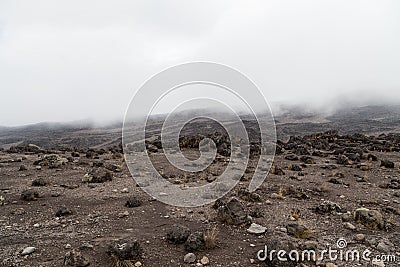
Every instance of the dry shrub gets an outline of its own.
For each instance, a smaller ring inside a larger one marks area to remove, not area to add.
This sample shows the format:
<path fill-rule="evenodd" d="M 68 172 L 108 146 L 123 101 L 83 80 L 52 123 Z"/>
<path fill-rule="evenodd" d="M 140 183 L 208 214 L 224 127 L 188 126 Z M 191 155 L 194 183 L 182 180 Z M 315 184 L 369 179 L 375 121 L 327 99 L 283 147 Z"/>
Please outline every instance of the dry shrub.
<path fill-rule="evenodd" d="M 212 226 L 214 227 L 209 227 L 204 234 L 204 238 L 205 246 L 206 249 L 211 249 L 215 248 L 216 244 L 216 238 L 218 234 L 218 230 L 216 226 Z"/>

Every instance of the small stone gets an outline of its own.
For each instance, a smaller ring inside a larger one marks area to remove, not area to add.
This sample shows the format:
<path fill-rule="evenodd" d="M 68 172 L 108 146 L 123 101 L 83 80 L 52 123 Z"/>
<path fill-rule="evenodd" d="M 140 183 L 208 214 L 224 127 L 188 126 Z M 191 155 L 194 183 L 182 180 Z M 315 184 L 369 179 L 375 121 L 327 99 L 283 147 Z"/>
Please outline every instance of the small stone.
<path fill-rule="evenodd" d="M 65 247 L 65 249 L 70 249 L 72 247 L 71 244 L 66 244 Z"/>
<path fill-rule="evenodd" d="M 339 155 L 341 156 L 338 156 L 337 160 L 337 164 L 343 165 L 347 165 L 350 164 L 349 158 L 344 155 Z"/>
<path fill-rule="evenodd" d="M 70 184 L 70 186 L 69 184 L 67 188 L 70 189 L 75 189 L 79 187 L 79 185 L 75 184 Z"/>
<path fill-rule="evenodd" d="M 21 254 L 22 256 L 29 255 L 36 251 L 36 247 L 26 247 L 22 252 Z"/>
<path fill-rule="evenodd" d="M 184 262 L 187 263 L 194 263 L 196 260 L 196 255 L 193 253 L 189 253 L 185 255 L 184 258 Z"/>
<path fill-rule="evenodd" d="M 179 224 L 174 224 L 169 230 L 167 233 L 167 240 L 171 243 L 176 244 L 180 244 L 185 243 L 189 236 L 191 232 L 189 228 L 183 225 Z"/>
<path fill-rule="evenodd" d="M 85 174 L 83 178 L 82 177 L 82 182 L 95 183 L 103 183 L 108 181 L 112 181 L 113 177 L 112 173 L 110 171 L 101 169 L 92 169 L 89 173 Z"/>
<path fill-rule="evenodd" d="M 253 264 L 255 263 L 255 260 L 254 259 L 250 259 L 250 263 Z"/>
<path fill-rule="evenodd" d="M 129 193 L 129 189 L 127 188 L 123 188 L 121 191 L 121 193 Z"/>
<path fill-rule="evenodd" d="M 64 257 L 64 265 L 69 266 L 81 267 L 85 267 L 90 265 L 90 262 L 78 251 L 73 250 L 67 252 Z"/>
<path fill-rule="evenodd" d="M 381 163 L 381 165 L 379 166 L 387 168 L 392 168 L 393 170 L 394 166 L 394 162 L 393 162 L 389 160 L 382 160 Z"/>
<path fill-rule="evenodd" d="M 379 242 L 376 248 L 377 248 L 377 250 L 381 252 L 386 253 L 390 252 L 390 247 L 386 244 L 383 242 Z"/>
<path fill-rule="evenodd" d="M 337 203 L 330 201 L 324 201 L 318 205 L 315 210 L 316 210 L 317 213 L 322 214 L 333 214 L 342 213 L 342 209 Z"/>
<path fill-rule="evenodd" d="M 382 214 L 379 211 L 366 209 L 367 208 L 360 208 L 355 211 L 355 213 L 354 218 L 357 223 L 361 223 L 362 224 L 368 228 L 374 230 L 383 229 L 384 227 L 384 223 Z"/>
<path fill-rule="evenodd" d="M 38 228 L 41 226 L 39 225 L 41 224 L 37 223 L 33 225 L 33 227 Z"/>
<path fill-rule="evenodd" d="M 24 190 L 21 194 L 21 199 L 27 201 L 33 201 L 37 200 L 38 196 L 39 198 L 39 194 L 36 190 L 28 189 L 26 190 Z"/>
<path fill-rule="evenodd" d="M 200 259 L 201 264 L 206 265 L 210 264 L 208 263 L 210 262 L 208 257 L 204 256 L 203 256 L 201 260 Z"/>
<path fill-rule="evenodd" d="M 325 266 L 328 267 L 339 267 L 337 265 L 329 262 L 328 263 L 327 262 Z"/>
<path fill-rule="evenodd" d="M 58 217 L 67 216 L 72 214 L 72 211 L 70 210 L 66 207 L 62 207 L 56 212 L 56 216 Z"/>
<path fill-rule="evenodd" d="M 348 212 L 349 213 L 344 213 L 341 217 L 342 221 L 344 222 L 348 222 L 352 220 L 353 218 L 352 214 Z"/>
<path fill-rule="evenodd" d="M 358 234 L 355 236 L 355 240 L 359 242 L 361 242 L 365 240 L 365 235 L 363 234 Z"/>
<path fill-rule="evenodd" d="M 264 234 L 266 232 L 267 228 L 263 226 L 259 225 L 255 223 L 252 223 L 250 227 L 247 230 L 248 233 L 252 234 L 261 235 L 259 234 Z"/>
<path fill-rule="evenodd" d="M 371 263 L 372 263 L 372 266 L 381 267 L 385 267 L 385 265 L 383 261 L 380 261 L 376 259 L 373 259 Z"/>
<path fill-rule="evenodd" d="M 190 234 L 185 243 L 185 249 L 189 252 L 194 252 L 204 247 L 205 242 L 204 237 L 204 233 L 200 232 L 196 232 L 191 234 Z"/>
<path fill-rule="evenodd" d="M 139 242 L 135 240 L 120 239 L 114 241 L 108 245 L 107 253 L 115 259 L 115 258 L 122 262 L 125 261 L 131 261 L 135 260 L 137 261 L 141 258 L 143 251 Z"/>
<path fill-rule="evenodd" d="M 95 247 L 91 244 L 86 242 L 84 243 L 82 243 L 80 247 L 80 249 L 92 249 Z"/>
<path fill-rule="evenodd" d="M 21 165 L 19 168 L 19 171 L 23 171 L 27 170 L 27 167 L 25 165 Z"/>
<path fill-rule="evenodd" d="M 126 212 L 120 213 L 118 215 L 119 218 L 123 218 L 129 216 L 129 212 L 128 211 L 124 211 Z"/>
<path fill-rule="evenodd" d="M 301 249 L 308 250 L 312 250 L 316 251 L 318 247 L 318 242 L 314 241 L 305 241 L 302 246 L 304 247 Z"/>
<path fill-rule="evenodd" d="M 226 204 L 222 205 L 218 207 L 217 218 L 218 221 L 224 222 L 230 225 L 238 225 L 243 224 L 249 221 L 249 217 L 242 204 L 240 203 L 238 199 L 234 198 L 233 198 Z"/>
<path fill-rule="evenodd" d="M 141 267 L 142 265 L 143 264 L 139 261 L 137 262 L 136 262 L 134 266 L 137 267 Z"/>
<path fill-rule="evenodd" d="M 21 215 L 25 214 L 25 210 L 22 208 L 18 208 L 14 210 L 11 212 L 11 213 L 15 215 Z"/>
<path fill-rule="evenodd" d="M 344 225 L 344 228 L 351 230 L 355 230 L 356 228 L 354 225 L 348 222 L 346 222 L 342 225 Z"/>
<path fill-rule="evenodd" d="M 105 166 L 106 169 L 110 171 L 118 173 L 118 172 L 122 172 L 122 170 L 121 166 L 120 166 L 116 164 L 109 164 Z"/>
<path fill-rule="evenodd" d="M 142 204 L 141 200 L 134 196 L 130 198 L 129 198 L 125 204 L 126 207 L 131 208 L 142 206 L 140 205 Z"/>

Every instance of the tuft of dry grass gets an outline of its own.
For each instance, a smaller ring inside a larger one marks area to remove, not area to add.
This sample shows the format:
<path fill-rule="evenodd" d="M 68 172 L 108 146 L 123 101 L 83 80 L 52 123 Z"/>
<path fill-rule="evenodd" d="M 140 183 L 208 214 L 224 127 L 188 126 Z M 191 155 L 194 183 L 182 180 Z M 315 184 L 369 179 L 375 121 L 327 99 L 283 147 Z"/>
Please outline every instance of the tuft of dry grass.
<path fill-rule="evenodd" d="M 297 221 L 299 221 L 301 217 L 301 214 L 299 209 L 294 209 L 291 214 L 292 217 Z"/>
<path fill-rule="evenodd" d="M 282 200 L 285 199 L 284 195 L 286 192 L 286 188 L 285 190 L 284 186 L 280 186 L 278 190 L 277 196 L 277 200 L 278 199 Z"/>
<path fill-rule="evenodd" d="M 216 239 L 218 234 L 218 230 L 216 226 L 214 226 L 211 228 L 209 227 L 204 234 L 204 238 L 205 246 L 206 249 L 211 249 L 215 248 L 216 244 Z"/>
<path fill-rule="evenodd" d="M 134 261 L 126 260 L 120 260 L 116 255 L 112 254 L 111 253 L 112 262 L 111 267 L 133 267 L 135 266 L 133 262 Z"/>
<path fill-rule="evenodd" d="M 320 188 L 320 191 L 324 193 L 328 192 L 328 185 L 325 183 L 323 183 Z"/>
<path fill-rule="evenodd" d="M 398 224 L 396 220 L 395 220 L 393 215 L 389 215 L 391 216 L 388 218 L 386 222 L 387 222 L 387 224 L 394 226 L 398 226 Z M 379 229 L 375 229 L 373 230 L 377 230 Z M 400 210 L 397 211 L 400 212 Z"/>
<path fill-rule="evenodd" d="M 315 232 L 311 230 L 308 229 L 303 231 L 298 231 L 294 232 L 294 237 L 301 239 L 309 239 L 315 236 Z"/>

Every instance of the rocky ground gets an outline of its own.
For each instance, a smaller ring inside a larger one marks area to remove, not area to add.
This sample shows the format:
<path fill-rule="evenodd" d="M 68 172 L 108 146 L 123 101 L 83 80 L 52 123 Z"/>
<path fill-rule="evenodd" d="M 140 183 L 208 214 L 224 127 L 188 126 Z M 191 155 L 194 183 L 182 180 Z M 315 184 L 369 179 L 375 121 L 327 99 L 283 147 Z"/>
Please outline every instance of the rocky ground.
<path fill-rule="evenodd" d="M 0 266 L 398 266 L 400 262 L 400 134 L 388 134 L 368 136 L 360 134 L 342 135 L 333 131 L 324 133 L 291 138 L 277 143 L 277 153 L 270 173 L 262 186 L 254 194 L 246 191 L 257 157 L 255 152 L 247 170 L 234 190 L 218 202 L 199 208 L 176 208 L 156 201 L 135 184 L 125 164 L 121 148 L 117 146 L 105 149 L 75 148 L 71 146 L 52 149 L 43 149 L 35 145 L 19 145 L 0 151 L 0 193 L 1 197 L 0 216 Z M 260 261 L 257 257 L 257 252 L 265 248 L 279 250 L 299 250 L 310 249 L 321 251 L 330 247 L 336 249 L 338 239 L 345 239 L 347 243 L 346 249 L 370 250 L 373 255 L 391 255 L 397 257 L 397 262 L 360 261 L 353 262 L 312 259 L 298 262 L 286 261 L 271 260 Z M 229 147 L 220 142 L 218 159 L 211 168 L 201 175 L 183 176 L 166 169 L 164 176 L 189 186 L 202 182 L 212 182 L 225 166 Z M 155 165 L 165 165 L 157 140 L 153 139 L 147 144 L 152 146 L 152 157 Z M 183 147 L 187 152 L 196 151 L 191 144 L 198 141 L 196 136 L 186 136 Z"/>

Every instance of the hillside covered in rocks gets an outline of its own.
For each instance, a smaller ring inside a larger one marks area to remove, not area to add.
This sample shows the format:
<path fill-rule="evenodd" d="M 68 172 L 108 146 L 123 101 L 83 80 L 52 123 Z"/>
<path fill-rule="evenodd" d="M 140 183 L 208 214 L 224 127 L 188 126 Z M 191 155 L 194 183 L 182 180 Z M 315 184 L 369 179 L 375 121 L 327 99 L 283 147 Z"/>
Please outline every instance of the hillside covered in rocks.
<path fill-rule="evenodd" d="M 193 266 L 361 266 L 397 266 L 395 262 L 350 262 L 313 258 L 299 261 L 258 260 L 257 253 L 267 245 L 270 250 L 288 249 L 321 251 L 330 247 L 335 248 L 338 239 L 344 238 L 349 249 L 371 250 L 372 255 L 389 255 L 400 259 L 400 164 L 400 133 L 384 133 L 377 135 L 352 134 L 340 135 L 336 130 L 294 137 L 277 141 L 277 153 L 270 173 L 261 187 L 255 193 L 246 190 L 257 160 L 257 153 L 253 153 L 246 171 L 235 188 L 228 195 L 212 204 L 197 208 L 176 208 L 156 201 L 135 184 L 126 166 L 121 145 L 104 148 L 87 148 L 76 146 L 45 148 L 32 144 L 20 144 L 0 151 L 0 192 L 1 196 L 0 239 L 3 247 L 0 253 L 1 266 L 112 266 Z M 161 166 L 165 180 L 188 186 L 213 182 L 223 170 L 229 158 L 229 146 L 223 134 L 214 133 L 208 136 L 217 140 L 218 155 L 212 166 L 200 174 L 185 175 L 167 167 L 158 138 L 149 139 L 147 145 L 152 147 L 150 155 L 155 166 Z M 188 155 L 195 154 L 199 136 L 187 134 L 181 138 L 181 147 Z"/>

